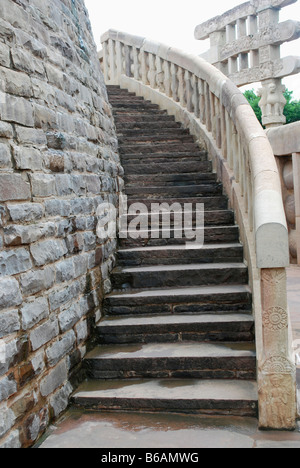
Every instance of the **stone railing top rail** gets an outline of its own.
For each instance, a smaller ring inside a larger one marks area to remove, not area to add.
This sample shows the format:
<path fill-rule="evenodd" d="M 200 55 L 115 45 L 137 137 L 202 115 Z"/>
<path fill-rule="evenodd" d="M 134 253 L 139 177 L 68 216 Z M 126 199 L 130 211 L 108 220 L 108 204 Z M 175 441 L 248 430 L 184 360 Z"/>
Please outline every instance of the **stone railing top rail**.
<path fill-rule="evenodd" d="M 296 122 L 291 124 L 280 127 L 274 128 L 267 130 L 267 135 L 271 144 L 273 151 L 276 156 L 283 156 L 290 155 L 296 153 L 300 153 L 300 122 Z"/>
<path fill-rule="evenodd" d="M 269 8 L 280 9 L 297 2 L 297 0 L 252 0 L 242 4 L 230 10 L 219 16 L 217 16 L 197 26 L 195 30 L 195 38 L 198 40 L 206 40 L 212 33 L 224 30 L 228 26 L 233 24 L 240 20 L 246 19 L 251 16 L 255 16 L 262 11 Z"/>

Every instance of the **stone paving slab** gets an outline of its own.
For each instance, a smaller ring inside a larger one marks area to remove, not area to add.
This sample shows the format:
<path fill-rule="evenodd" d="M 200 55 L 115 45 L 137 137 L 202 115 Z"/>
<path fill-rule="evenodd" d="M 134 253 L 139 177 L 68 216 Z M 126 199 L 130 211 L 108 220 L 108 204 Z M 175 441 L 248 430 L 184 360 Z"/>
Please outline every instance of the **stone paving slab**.
<path fill-rule="evenodd" d="M 72 410 L 67 413 L 40 443 L 39 448 L 102 448 L 106 449 L 123 448 L 167 448 L 171 449 L 190 448 L 300 448 L 300 428 L 295 432 L 264 432 L 257 430 L 257 419 L 233 417 L 204 417 L 191 415 L 147 414 L 136 414 L 120 413 L 116 414 L 102 413 L 87 413 Z"/>

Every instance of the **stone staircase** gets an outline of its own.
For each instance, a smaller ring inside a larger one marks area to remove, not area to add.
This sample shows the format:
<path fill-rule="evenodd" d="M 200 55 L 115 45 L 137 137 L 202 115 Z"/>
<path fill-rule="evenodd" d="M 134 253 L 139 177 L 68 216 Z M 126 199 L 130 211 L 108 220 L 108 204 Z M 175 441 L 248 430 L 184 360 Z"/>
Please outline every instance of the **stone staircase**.
<path fill-rule="evenodd" d="M 108 90 L 118 132 L 121 159 L 125 172 L 125 185 L 129 206 L 138 202 L 150 208 L 152 203 L 205 203 L 205 246 L 201 249 L 185 246 L 186 239 L 176 237 L 176 225 L 171 228 L 171 238 L 152 239 L 149 235 L 142 239 L 120 239 L 117 257 L 117 266 L 112 275 L 113 292 L 105 298 L 105 316 L 97 328 L 98 346 L 85 357 L 84 364 L 87 379 L 73 395 L 73 405 L 86 408 L 107 411 L 159 411 L 257 416 L 256 360 L 254 338 L 254 326 L 247 268 L 243 262 L 243 248 L 239 241 L 239 231 L 234 221 L 234 214 L 228 207 L 228 201 L 212 170 L 207 154 L 199 150 L 191 135 L 157 106 L 115 86 L 109 86 Z M 161 228 L 161 220 L 157 221 L 157 228 Z M 132 220 L 134 216 L 128 216 L 127 223 Z M 196 219 L 193 211 L 193 226 Z"/>

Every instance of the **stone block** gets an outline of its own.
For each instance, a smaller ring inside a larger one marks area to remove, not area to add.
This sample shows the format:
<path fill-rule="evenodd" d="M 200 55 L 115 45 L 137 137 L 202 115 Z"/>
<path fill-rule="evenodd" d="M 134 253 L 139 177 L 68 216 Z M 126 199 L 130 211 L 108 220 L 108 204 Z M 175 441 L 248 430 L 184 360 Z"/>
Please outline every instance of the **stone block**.
<path fill-rule="evenodd" d="M 67 383 L 50 398 L 50 405 L 56 418 L 67 408 L 69 402 L 69 398 L 73 390 L 71 384 Z"/>
<path fill-rule="evenodd" d="M 28 203 L 24 204 L 13 204 L 15 205 L 8 204 L 7 206 L 8 212 L 9 210 L 10 217 L 13 222 L 34 221 L 38 220 L 42 218 L 44 214 L 44 209 L 43 205 L 36 203 Z"/>
<path fill-rule="evenodd" d="M 7 94 L 4 102 L 0 102 L 0 111 L 1 119 L 5 121 L 10 122 L 16 123 L 22 125 L 26 127 L 34 127 L 33 109 L 32 104 L 27 100 L 21 97 L 17 97 Z"/>
<path fill-rule="evenodd" d="M 11 55 L 13 63 L 15 69 L 26 72 L 31 75 L 36 73 L 38 76 L 45 77 L 45 69 L 42 61 L 36 59 L 29 53 L 23 49 L 19 48 L 11 48 Z"/>
<path fill-rule="evenodd" d="M 51 217 L 56 217 L 58 216 L 67 217 L 71 215 L 71 205 L 69 200 L 62 200 L 55 199 L 51 200 L 46 200 L 45 203 L 46 214 Z"/>
<path fill-rule="evenodd" d="M 90 193 L 99 195 L 101 191 L 101 184 L 100 177 L 95 175 L 87 175 L 89 176 L 85 176 L 87 192 Z"/>
<path fill-rule="evenodd" d="M 79 303 L 74 303 L 76 304 L 72 304 L 72 306 L 65 310 L 60 313 L 58 317 L 59 322 L 61 331 L 65 332 L 69 330 L 79 321 L 81 317 L 81 313 L 79 305 Z"/>
<path fill-rule="evenodd" d="M 6 377 L 0 379 L 0 403 L 4 401 L 16 393 L 17 389 L 17 384 L 12 373 L 11 375 L 5 376 Z"/>
<path fill-rule="evenodd" d="M 57 319 L 52 318 L 46 322 L 39 326 L 34 329 L 30 334 L 30 341 L 33 352 L 37 350 L 47 343 L 49 342 L 57 336 L 58 336 L 59 331 Z"/>
<path fill-rule="evenodd" d="M 15 421 L 15 417 L 12 411 L 6 406 L 8 405 L 5 405 L 0 408 L 0 437 L 3 437 L 13 426 Z"/>
<path fill-rule="evenodd" d="M 24 127 L 16 126 L 16 134 L 18 143 L 25 145 L 36 146 L 36 147 L 45 146 L 47 145 L 47 141 L 46 136 L 43 130 L 39 129 L 29 128 Z"/>
<path fill-rule="evenodd" d="M 35 266 L 42 266 L 46 264 L 54 262 L 58 260 L 66 254 L 67 252 L 65 241 L 59 240 L 46 240 L 31 246 L 30 250 L 34 260 Z"/>
<path fill-rule="evenodd" d="M 25 200 L 29 200 L 31 197 L 30 185 L 25 181 L 20 174 L 0 174 L 0 201 L 8 201 Z"/>
<path fill-rule="evenodd" d="M 36 270 L 32 270 L 27 273 L 20 275 L 20 283 L 21 289 L 23 294 L 28 295 L 32 295 L 44 290 L 50 289 L 54 285 L 55 281 L 55 267 L 49 266 L 42 269 Z"/>
<path fill-rule="evenodd" d="M 37 241 L 45 237 L 51 237 L 55 236 L 56 232 L 56 223 L 46 223 L 44 224 L 30 225 L 26 226 L 18 225 L 12 225 L 4 229 L 4 238 L 6 246 L 28 245 Z"/>
<path fill-rule="evenodd" d="M 1 65 L 5 67 L 9 67 L 10 65 L 10 51 L 8 46 L 1 42 L 0 45 L 0 65 Z"/>
<path fill-rule="evenodd" d="M 87 322 L 88 321 L 84 320 L 80 322 L 75 326 L 75 327 L 77 338 L 77 343 L 79 344 L 86 340 L 88 337 L 88 329 Z"/>
<path fill-rule="evenodd" d="M 64 260 L 56 264 L 56 281 L 57 283 L 61 283 L 69 281 L 74 278 L 75 272 L 73 259 L 72 258 L 70 259 Z"/>
<path fill-rule="evenodd" d="M 40 390 L 41 394 L 45 397 L 51 394 L 67 381 L 68 373 L 66 362 L 65 359 L 51 371 L 49 373 L 42 381 L 40 386 Z"/>
<path fill-rule="evenodd" d="M 0 441 L 0 449 L 17 449 L 21 448 L 21 445 L 19 432 L 17 429 L 16 431 L 12 431 L 4 440 Z"/>
<path fill-rule="evenodd" d="M 21 309 L 22 322 L 22 326 L 23 330 L 27 330 L 37 324 L 42 320 L 47 318 L 49 315 L 49 307 L 47 299 L 43 298 L 36 299 L 29 299 Z"/>
<path fill-rule="evenodd" d="M 0 143 L 0 168 L 12 168 L 12 164 L 10 147 L 8 145 Z"/>
<path fill-rule="evenodd" d="M 70 353 L 76 341 L 76 336 L 73 330 L 68 331 L 62 338 L 55 342 L 47 349 L 46 353 L 48 364 L 52 367 L 56 365 L 65 356 Z"/>
<path fill-rule="evenodd" d="M 35 104 L 34 107 L 34 113 L 35 127 L 38 128 L 47 129 L 49 128 L 54 129 L 59 128 L 59 127 L 57 123 L 57 114 L 52 110 L 47 107 L 41 105 Z"/>
<path fill-rule="evenodd" d="M 31 81 L 27 74 L 8 69 L 1 69 L 0 75 L 0 79 L 3 79 L 5 83 L 5 91 L 10 94 L 17 96 L 27 97 L 28 98 L 32 97 L 33 93 Z"/>
<path fill-rule="evenodd" d="M 34 197 L 49 197 L 55 195 L 56 195 L 55 178 L 55 177 L 49 174 L 33 174 L 29 177 L 31 178 L 32 189 L 32 193 Z"/>
<path fill-rule="evenodd" d="M 21 248 L 22 249 L 13 249 L 5 251 L 0 252 L 0 275 L 4 276 L 15 275 L 23 272 L 28 270 L 32 268 L 32 264 L 29 252 L 25 249 Z"/>
<path fill-rule="evenodd" d="M 49 295 L 50 309 L 52 311 L 56 310 L 70 302 L 76 298 L 79 294 L 79 287 L 77 283 L 78 282 L 76 282 L 71 284 L 71 285 L 59 290 L 54 291 Z"/>
<path fill-rule="evenodd" d="M 30 170 L 35 171 L 42 170 L 43 166 L 43 161 L 41 153 L 38 149 L 33 148 L 21 147 L 16 147 L 16 145 L 13 149 L 13 153 L 15 162 L 16 169 L 25 170 Z"/>
<path fill-rule="evenodd" d="M 13 311 L 1 312 L 0 313 L 0 339 L 8 335 L 20 330 L 20 322 L 19 317 L 18 310 L 11 310 Z"/>
<path fill-rule="evenodd" d="M 0 137 L 3 138 L 9 139 L 13 138 L 13 129 L 11 124 L 5 122 L 1 122 L 0 120 Z"/>

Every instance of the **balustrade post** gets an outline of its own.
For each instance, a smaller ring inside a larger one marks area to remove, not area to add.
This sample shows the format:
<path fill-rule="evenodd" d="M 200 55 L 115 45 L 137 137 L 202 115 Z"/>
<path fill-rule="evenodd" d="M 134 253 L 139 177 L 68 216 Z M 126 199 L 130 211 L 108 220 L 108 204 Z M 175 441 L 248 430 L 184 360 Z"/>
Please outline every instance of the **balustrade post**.
<path fill-rule="evenodd" d="M 116 59 L 115 50 L 115 41 L 114 41 L 111 39 L 109 39 L 108 44 L 109 60 L 110 76 L 110 80 L 112 84 L 117 84 L 116 67 L 116 62 L 115 64 Z"/>
<path fill-rule="evenodd" d="M 263 354 L 261 361 L 260 359 L 258 376 L 260 425 L 262 428 L 295 429 L 296 401 L 296 372 L 295 365 L 290 354 L 289 320 L 286 285 L 287 280 L 285 268 L 274 268 L 272 269 L 261 269 L 261 276 L 262 326 Z"/>
<path fill-rule="evenodd" d="M 164 67 L 164 85 L 165 93 L 168 97 L 172 97 L 172 82 L 170 68 L 171 67 L 170 63 L 166 60 L 164 60 L 163 69 Z"/>
<path fill-rule="evenodd" d="M 147 53 L 145 51 L 141 51 L 141 55 L 142 55 L 141 59 L 142 73 L 142 81 L 145 85 L 149 85 L 149 81 L 148 77 L 149 67 L 148 62 L 149 58 Z"/>

